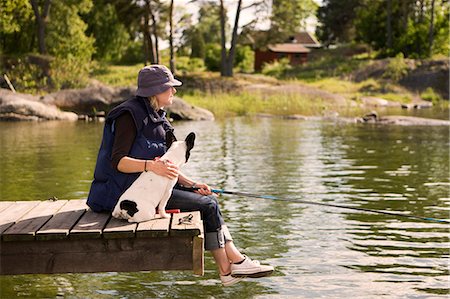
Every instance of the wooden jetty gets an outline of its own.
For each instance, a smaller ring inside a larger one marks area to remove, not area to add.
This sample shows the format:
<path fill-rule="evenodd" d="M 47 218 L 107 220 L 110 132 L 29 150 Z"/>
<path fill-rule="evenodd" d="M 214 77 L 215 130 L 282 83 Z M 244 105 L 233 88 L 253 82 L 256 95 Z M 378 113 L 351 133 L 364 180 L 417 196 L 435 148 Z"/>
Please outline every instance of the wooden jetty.
<path fill-rule="evenodd" d="M 112 218 L 110 214 L 92 212 L 87 206 L 84 200 L 59 200 L 55 201 L 32 201 L 0 202 L 0 275 L 30 274 L 109 272 L 128 272 L 154 270 L 192 270 L 194 274 L 203 275 L 204 268 L 203 227 L 199 212 L 171 214 L 171 218 L 163 219 L 156 219 L 138 224 Z M 180 221 L 180 219 L 186 219 L 191 213 L 191 221 Z"/>

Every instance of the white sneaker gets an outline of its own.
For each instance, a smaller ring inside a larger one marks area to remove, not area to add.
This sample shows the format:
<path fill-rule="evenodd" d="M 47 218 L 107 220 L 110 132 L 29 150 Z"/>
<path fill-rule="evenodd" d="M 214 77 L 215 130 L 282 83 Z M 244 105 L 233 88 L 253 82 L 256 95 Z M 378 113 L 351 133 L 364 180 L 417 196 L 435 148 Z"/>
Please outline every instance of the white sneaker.
<path fill-rule="evenodd" d="M 241 281 L 242 279 L 243 278 L 233 277 L 232 278 L 231 274 L 227 275 L 220 275 L 220 278 L 223 286 L 228 287 L 226 286 L 231 286 Z"/>
<path fill-rule="evenodd" d="M 266 265 L 261 265 L 259 261 L 252 261 L 249 257 L 245 256 L 245 260 L 240 264 L 231 264 L 231 276 L 241 278 L 245 277 L 256 278 L 268 276 L 272 274 L 274 270 L 274 267 Z"/>

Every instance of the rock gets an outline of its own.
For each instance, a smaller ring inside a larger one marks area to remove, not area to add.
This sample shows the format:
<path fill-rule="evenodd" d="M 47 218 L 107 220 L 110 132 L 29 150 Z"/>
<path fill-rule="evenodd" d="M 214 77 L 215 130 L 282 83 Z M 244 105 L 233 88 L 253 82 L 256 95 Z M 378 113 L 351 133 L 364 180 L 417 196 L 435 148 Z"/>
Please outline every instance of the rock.
<path fill-rule="evenodd" d="M 433 119 L 417 117 L 405 116 L 400 116 L 396 115 L 394 116 L 385 116 L 378 119 L 377 123 L 384 124 L 390 124 L 410 126 L 412 125 L 423 126 L 450 126 L 450 121 L 447 120 Z"/>
<path fill-rule="evenodd" d="M 382 98 L 372 97 L 371 97 L 367 96 L 369 97 L 362 97 L 361 99 L 362 103 L 366 106 L 379 107 L 401 107 L 401 104 L 397 102 L 388 101 L 388 100 Z"/>
<path fill-rule="evenodd" d="M 56 106 L 43 103 L 39 101 L 39 98 L 31 95 L 17 93 L 4 89 L 0 89 L 0 120 L 18 120 L 16 121 L 25 120 L 29 121 L 46 120 L 63 120 L 74 121 L 78 120 L 78 116 L 74 113 L 70 112 L 64 112 L 58 109 Z"/>
<path fill-rule="evenodd" d="M 355 121 L 359 123 L 368 123 L 385 124 L 389 124 L 409 126 L 413 125 L 422 126 L 450 126 L 450 121 L 446 120 L 435 119 L 416 117 L 406 116 L 402 116 L 396 115 L 379 117 L 376 112 L 371 112 L 359 118 L 356 118 Z"/>
<path fill-rule="evenodd" d="M 421 109 L 430 108 L 434 105 L 430 102 L 422 101 L 421 102 L 411 103 L 402 104 L 401 107 L 404 109 Z"/>
<path fill-rule="evenodd" d="M 173 102 L 171 106 L 165 108 L 170 118 L 177 120 L 214 120 L 214 115 L 209 111 L 205 109 L 194 106 L 188 104 L 178 97 L 174 97 Z"/>
<path fill-rule="evenodd" d="M 97 110 L 106 110 L 111 104 L 116 94 L 114 89 L 110 87 L 102 85 L 97 85 L 82 89 L 71 89 L 63 90 L 43 96 L 41 100 L 45 103 L 52 104 L 63 109 L 83 114 L 90 114 Z"/>

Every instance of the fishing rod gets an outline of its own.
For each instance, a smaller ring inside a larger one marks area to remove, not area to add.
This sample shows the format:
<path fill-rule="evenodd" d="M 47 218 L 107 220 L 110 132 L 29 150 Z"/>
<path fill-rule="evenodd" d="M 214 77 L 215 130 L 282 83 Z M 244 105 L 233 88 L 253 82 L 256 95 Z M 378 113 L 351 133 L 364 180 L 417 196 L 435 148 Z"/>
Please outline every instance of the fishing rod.
<path fill-rule="evenodd" d="M 284 198 L 268 195 L 263 195 L 244 192 L 224 190 L 225 189 L 211 189 L 212 192 L 217 194 L 236 195 L 238 196 L 255 198 L 266 199 L 277 201 L 291 202 L 305 204 L 338 208 L 343 209 L 355 210 L 367 212 L 392 216 L 403 217 L 413 219 L 429 221 L 449 224 L 450 220 L 427 217 L 418 216 L 414 215 L 410 215 L 387 211 L 377 210 L 358 207 L 352 207 L 343 205 L 328 203 L 316 202 L 304 200 L 296 199 L 290 199 Z M 191 191 L 198 190 L 199 188 L 180 187 L 184 190 Z"/>

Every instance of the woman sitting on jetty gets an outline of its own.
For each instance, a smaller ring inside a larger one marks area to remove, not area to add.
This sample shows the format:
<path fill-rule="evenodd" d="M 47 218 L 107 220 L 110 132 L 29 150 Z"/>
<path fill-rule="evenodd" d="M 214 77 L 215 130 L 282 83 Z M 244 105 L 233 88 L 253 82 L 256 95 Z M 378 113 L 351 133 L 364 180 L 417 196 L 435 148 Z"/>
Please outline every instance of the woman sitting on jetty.
<path fill-rule="evenodd" d="M 174 130 L 166 118 L 163 108 L 172 104 L 173 97 L 176 92 L 175 86 L 181 86 L 181 82 L 175 79 L 167 67 L 160 65 L 151 65 L 141 69 L 138 76 L 138 88 L 135 96 L 111 110 L 106 119 L 102 142 L 98 156 L 94 176 L 87 202 L 90 208 L 96 212 L 111 212 L 122 194 L 143 171 L 152 171 L 158 175 L 165 176 L 172 179 L 178 177 L 178 184 L 184 186 L 195 187 L 195 192 L 175 188 L 167 205 L 167 209 L 179 209 L 183 212 L 201 211 L 205 233 L 205 250 L 210 250 L 218 266 L 221 281 L 224 286 L 229 286 L 238 282 L 245 277 L 255 278 L 271 275 L 274 269 L 272 266 L 263 265 L 242 254 L 236 247 L 221 214 L 216 197 L 207 184 L 197 182 L 181 173 L 174 164 L 161 162 L 157 158 L 165 154 L 165 132 Z"/>

